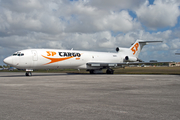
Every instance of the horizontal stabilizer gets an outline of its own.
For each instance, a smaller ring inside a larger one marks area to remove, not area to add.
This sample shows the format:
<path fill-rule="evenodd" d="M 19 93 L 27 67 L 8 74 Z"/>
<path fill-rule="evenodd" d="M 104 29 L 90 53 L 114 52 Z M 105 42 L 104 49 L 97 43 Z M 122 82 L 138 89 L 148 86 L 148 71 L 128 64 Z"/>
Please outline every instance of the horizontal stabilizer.
<path fill-rule="evenodd" d="M 153 43 L 162 42 L 164 41 L 150 41 L 138 40 L 139 42 L 140 43 L 145 45 L 149 43 Z"/>

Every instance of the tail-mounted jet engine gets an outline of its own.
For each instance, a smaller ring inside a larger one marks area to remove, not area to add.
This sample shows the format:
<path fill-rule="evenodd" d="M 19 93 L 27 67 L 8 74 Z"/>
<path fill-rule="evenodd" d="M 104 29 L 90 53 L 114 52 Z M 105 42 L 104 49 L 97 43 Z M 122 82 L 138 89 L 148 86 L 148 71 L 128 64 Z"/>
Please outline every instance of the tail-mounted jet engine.
<path fill-rule="evenodd" d="M 135 57 L 133 57 L 125 56 L 124 60 L 127 62 L 135 62 L 139 60 Z"/>
<path fill-rule="evenodd" d="M 126 56 L 124 59 L 125 62 L 137 62 L 135 61 L 144 62 L 140 59 L 135 57 L 132 57 Z"/>

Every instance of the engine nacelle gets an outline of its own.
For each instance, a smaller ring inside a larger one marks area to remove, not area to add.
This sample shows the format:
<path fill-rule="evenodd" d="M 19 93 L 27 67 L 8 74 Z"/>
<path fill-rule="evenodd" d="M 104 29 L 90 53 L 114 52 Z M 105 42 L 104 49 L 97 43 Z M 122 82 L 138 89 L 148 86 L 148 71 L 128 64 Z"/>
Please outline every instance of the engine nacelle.
<path fill-rule="evenodd" d="M 116 52 L 122 52 L 125 51 L 123 52 L 128 51 L 131 49 L 127 48 L 117 47 L 116 50 Z"/>
<path fill-rule="evenodd" d="M 138 61 L 138 58 L 134 57 L 132 57 L 126 56 L 124 59 L 124 61 L 129 62 L 134 62 Z"/>

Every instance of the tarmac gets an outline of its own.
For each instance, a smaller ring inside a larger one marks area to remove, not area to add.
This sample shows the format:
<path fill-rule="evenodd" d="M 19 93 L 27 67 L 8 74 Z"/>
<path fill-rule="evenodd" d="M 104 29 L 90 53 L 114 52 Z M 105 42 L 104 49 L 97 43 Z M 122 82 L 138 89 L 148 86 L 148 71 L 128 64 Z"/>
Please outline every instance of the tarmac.
<path fill-rule="evenodd" d="M 100 74 L 98 75 L 82 74 L 48 73 L 33 73 L 33 76 L 27 77 L 22 72 L 0 72 L 0 120 L 176 120 L 180 119 L 180 75 L 112 75 Z"/>

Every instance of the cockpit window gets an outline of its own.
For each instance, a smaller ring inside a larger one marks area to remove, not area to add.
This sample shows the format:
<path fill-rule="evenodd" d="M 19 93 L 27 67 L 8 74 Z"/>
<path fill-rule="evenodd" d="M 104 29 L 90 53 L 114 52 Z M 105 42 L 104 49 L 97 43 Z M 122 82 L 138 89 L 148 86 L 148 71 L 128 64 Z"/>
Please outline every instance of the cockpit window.
<path fill-rule="evenodd" d="M 17 52 L 12 55 L 14 56 L 24 56 L 24 53 L 18 52 Z"/>

